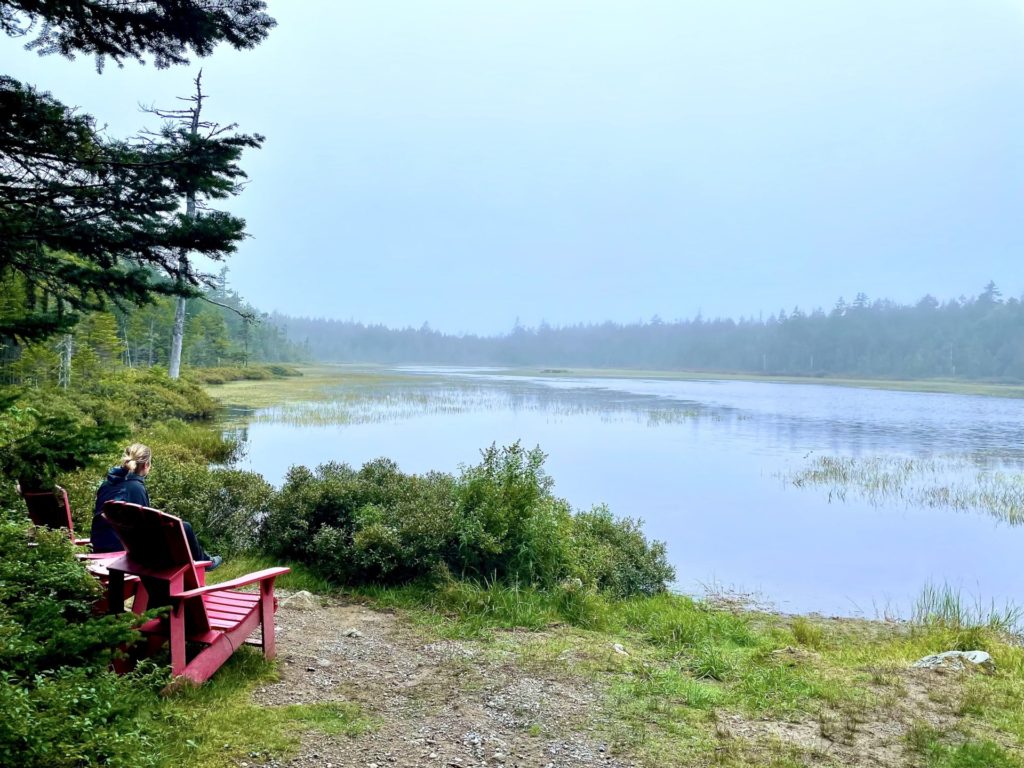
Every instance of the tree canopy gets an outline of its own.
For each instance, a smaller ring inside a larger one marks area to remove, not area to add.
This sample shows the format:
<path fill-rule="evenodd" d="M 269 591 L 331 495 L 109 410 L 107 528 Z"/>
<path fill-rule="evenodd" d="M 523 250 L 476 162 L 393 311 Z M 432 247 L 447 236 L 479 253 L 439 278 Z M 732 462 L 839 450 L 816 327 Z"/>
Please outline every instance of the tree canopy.
<path fill-rule="evenodd" d="M 0 0 L 0 29 L 8 35 L 31 37 L 27 47 L 45 55 L 55 53 L 70 58 L 79 53 L 96 56 L 99 67 L 107 56 L 119 64 L 125 59 L 144 61 L 147 54 L 152 56 L 157 67 L 187 63 L 189 51 L 201 57 L 210 54 L 218 43 L 225 42 L 238 49 L 251 48 L 263 40 L 276 23 L 266 12 L 266 3 L 259 0 L 80 0 L 74 2 L 57 2 L 53 0 Z"/>
<path fill-rule="evenodd" d="M 244 234 L 244 220 L 206 207 L 205 201 L 223 199 L 237 192 L 245 176 L 238 163 L 244 149 L 260 147 L 263 137 L 217 129 L 193 135 L 178 125 L 126 139 L 110 138 L 97 128 L 95 120 L 64 105 L 54 95 L 0 74 L 0 286 L 24 299 L 0 312 L 0 337 L 37 340 L 72 327 L 79 312 L 105 308 L 107 303 L 142 302 L 164 293 L 192 294 L 208 278 L 180 255 L 194 252 L 218 261 L 234 251 Z M 34 36 L 27 46 L 43 53 L 85 53 L 118 61 L 151 55 L 158 67 L 186 62 L 188 52 L 205 56 L 221 41 L 243 49 L 260 42 L 275 23 L 265 12 L 265 3 L 248 0 L 158 0 L 151 2 L 100 2 L 55 3 L 44 0 L 0 0 L 0 29 L 10 35 Z M 180 212 L 181 200 L 190 195 L 200 201 L 200 215 L 190 219 Z"/>

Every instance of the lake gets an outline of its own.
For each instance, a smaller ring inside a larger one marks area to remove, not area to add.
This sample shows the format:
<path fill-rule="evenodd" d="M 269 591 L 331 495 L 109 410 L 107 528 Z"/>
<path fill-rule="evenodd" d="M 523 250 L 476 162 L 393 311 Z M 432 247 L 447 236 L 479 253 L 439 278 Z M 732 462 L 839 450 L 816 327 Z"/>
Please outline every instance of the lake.
<path fill-rule="evenodd" d="M 666 541 L 680 591 L 699 593 L 709 588 L 755 594 L 781 611 L 851 616 L 906 616 L 924 584 L 950 584 L 971 600 L 1024 603 L 1024 526 L 1011 525 L 989 508 L 990 494 L 966 508 L 943 502 L 948 487 L 998 482 L 1018 513 L 1024 467 L 1024 400 L 981 396 L 902 392 L 810 384 L 630 377 L 578 377 L 561 373 L 529 375 L 495 369 L 338 367 L 336 380 L 327 375 L 317 396 L 258 409 L 234 409 L 227 427 L 245 440 L 246 454 L 239 464 L 279 485 L 289 465 L 339 461 L 356 466 L 382 455 L 396 460 L 404 472 L 451 471 L 478 461 L 481 449 L 493 443 L 542 447 L 557 493 L 578 509 L 606 503 L 616 515 L 642 518 L 648 536 Z M 895 492 L 883 482 L 867 489 L 826 482 L 793 482 L 832 458 L 883 467 L 902 461 L 915 469 Z"/>

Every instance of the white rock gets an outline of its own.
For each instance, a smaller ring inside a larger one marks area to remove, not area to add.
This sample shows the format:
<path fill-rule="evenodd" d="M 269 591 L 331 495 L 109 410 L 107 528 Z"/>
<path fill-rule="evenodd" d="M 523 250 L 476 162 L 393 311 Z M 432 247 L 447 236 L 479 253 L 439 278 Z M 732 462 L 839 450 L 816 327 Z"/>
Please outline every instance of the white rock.
<path fill-rule="evenodd" d="M 290 596 L 282 601 L 281 606 L 297 610 L 311 610 L 319 607 L 317 599 L 308 591 L 302 590 Z"/>
<path fill-rule="evenodd" d="M 959 671 L 969 668 L 976 668 L 988 673 L 994 672 L 995 668 L 994 660 L 987 652 L 977 650 L 973 651 L 949 651 L 924 657 L 912 665 L 917 668 L 942 670 Z"/>
<path fill-rule="evenodd" d="M 625 650 L 624 646 L 619 643 L 614 643 L 611 648 L 618 654 L 626 656 L 629 656 L 629 653 Z"/>
<path fill-rule="evenodd" d="M 363 636 L 363 633 L 357 629 L 353 628 L 350 628 L 343 633 L 347 637 L 359 638 Z"/>

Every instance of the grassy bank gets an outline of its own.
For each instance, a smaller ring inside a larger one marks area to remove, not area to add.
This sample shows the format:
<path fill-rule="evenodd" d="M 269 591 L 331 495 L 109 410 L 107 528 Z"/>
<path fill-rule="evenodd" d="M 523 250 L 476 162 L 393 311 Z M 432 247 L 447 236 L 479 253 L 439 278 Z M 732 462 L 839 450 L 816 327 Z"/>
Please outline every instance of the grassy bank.
<path fill-rule="evenodd" d="M 519 675 L 555 677 L 566 685 L 587 685 L 599 692 L 599 705 L 588 720 L 619 754 L 633 755 L 644 766 L 777 766 L 862 766 L 883 764 L 927 768 L 1005 768 L 1024 765 L 1024 651 L 1008 631 L 1007 615 L 980 615 L 961 609 L 953 592 L 925 594 L 914 622 L 891 623 L 784 616 L 755 611 L 727 609 L 673 594 L 619 600 L 568 585 L 554 590 L 452 581 L 388 588 L 331 589 L 300 568 L 289 585 L 399 614 L 418 628 L 420 643 L 453 642 L 504 668 L 514 667 Z M 912 669 L 915 659 L 950 649 L 989 651 L 995 660 L 995 672 L 944 673 Z M 218 578 L 267 564 L 259 558 L 233 562 Z M 882 744 L 873 737 L 882 730 L 889 735 Z"/>

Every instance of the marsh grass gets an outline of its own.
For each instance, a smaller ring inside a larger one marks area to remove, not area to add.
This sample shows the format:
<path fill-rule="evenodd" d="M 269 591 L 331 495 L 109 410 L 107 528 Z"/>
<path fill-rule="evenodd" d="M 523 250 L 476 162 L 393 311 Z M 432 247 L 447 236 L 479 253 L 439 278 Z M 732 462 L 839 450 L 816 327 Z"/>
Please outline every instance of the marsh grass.
<path fill-rule="evenodd" d="M 828 489 L 828 500 L 845 501 L 850 494 L 876 506 L 895 501 L 917 508 L 942 508 L 960 511 L 984 512 L 1012 525 L 1024 524 L 1024 474 L 993 471 L 978 467 L 965 459 L 948 458 L 934 459 L 916 459 L 897 457 L 874 457 L 862 458 L 822 456 L 814 460 L 809 467 L 783 476 L 797 488 L 820 487 Z"/>
<path fill-rule="evenodd" d="M 939 627 L 967 633 L 981 629 L 1008 635 L 1021 635 L 1024 631 L 1024 609 L 1009 601 L 1000 606 L 993 601 L 986 603 L 979 598 L 970 601 L 964 597 L 960 590 L 948 585 L 925 584 L 915 602 L 910 619 L 913 625 L 928 627 Z"/>
<path fill-rule="evenodd" d="M 549 388 L 513 377 L 498 377 L 482 382 L 466 378 L 372 368 L 339 366 L 302 369 L 302 378 L 231 382 L 206 388 L 211 395 L 237 412 L 226 421 L 233 422 L 285 424 L 292 426 L 321 426 L 395 422 L 425 415 L 458 414 L 480 411 L 507 410 L 518 412 L 541 412 L 564 418 L 581 415 L 596 416 L 611 423 L 630 419 L 650 427 L 678 424 L 696 419 L 720 420 L 745 418 L 736 412 L 702 408 L 686 403 L 670 404 L 640 395 L 626 396 L 597 389 Z"/>

